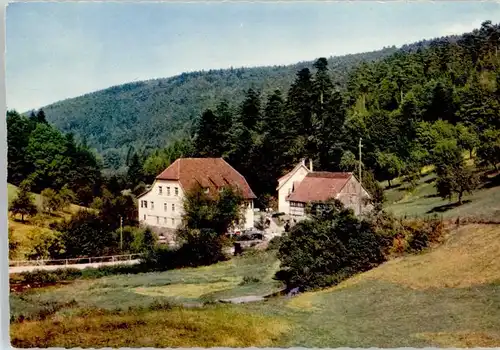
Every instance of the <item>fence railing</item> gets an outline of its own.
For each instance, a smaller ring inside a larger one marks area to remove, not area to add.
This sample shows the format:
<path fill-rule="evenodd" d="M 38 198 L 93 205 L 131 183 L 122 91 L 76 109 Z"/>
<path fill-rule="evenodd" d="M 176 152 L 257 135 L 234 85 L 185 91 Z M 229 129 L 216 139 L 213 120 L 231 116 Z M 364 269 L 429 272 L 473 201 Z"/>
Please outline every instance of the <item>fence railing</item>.
<path fill-rule="evenodd" d="M 36 266 L 59 265 L 86 264 L 95 263 L 112 262 L 127 261 L 134 260 L 140 258 L 143 254 L 139 253 L 135 254 L 118 255 L 108 256 L 93 257 L 71 258 L 66 259 L 38 260 L 27 260 L 9 261 L 9 267 L 24 266 Z"/>

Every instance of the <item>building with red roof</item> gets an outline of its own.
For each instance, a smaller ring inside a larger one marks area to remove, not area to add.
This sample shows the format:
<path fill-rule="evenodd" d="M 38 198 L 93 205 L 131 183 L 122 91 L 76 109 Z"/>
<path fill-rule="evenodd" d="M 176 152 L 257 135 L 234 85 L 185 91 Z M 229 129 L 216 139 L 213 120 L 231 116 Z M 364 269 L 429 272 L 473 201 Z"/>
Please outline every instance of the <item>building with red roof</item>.
<path fill-rule="evenodd" d="M 233 187 L 241 191 L 245 200 L 244 228 L 250 228 L 254 226 L 254 206 L 253 202 L 256 197 L 244 177 L 222 158 L 179 158 L 157 176 L 151 187 L 144 193 L 138 196 L 139 222 L 148 226 L 172 229 L 177 228 L 181 223 L 183 211 L 183 198 L 185 193 L 196 186 L 201 186 L 207 194 L 215 194 L 227 187 Z"/>
<path fill-rule="evenodd" d="M 305 208 L 307 204 L 312 203 L 323 202 L 332 199 L 338 199 L 347 207 L 353 209 L 357 216 L 360 212 L 360 202 L 362 213 L 371 210 L 371 206 L 368 203 L 371 196 L 361 185 L 353 173 L 345 172 L 314 172 L 312 168 L 312 161 L 308 169 L 305 165 L 304 160 L 287 174 L 278 180 L 279 211 L 284 213 L 295 219 L 305 217 Z"/>

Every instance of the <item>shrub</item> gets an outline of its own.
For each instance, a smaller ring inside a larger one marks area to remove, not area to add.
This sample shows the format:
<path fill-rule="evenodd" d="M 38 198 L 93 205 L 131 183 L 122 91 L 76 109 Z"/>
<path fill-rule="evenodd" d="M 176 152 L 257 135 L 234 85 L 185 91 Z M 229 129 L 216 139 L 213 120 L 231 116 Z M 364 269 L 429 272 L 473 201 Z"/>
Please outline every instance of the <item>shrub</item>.
<path fill-rule="evenodd" d="M 260 279 L 256 277 L 250 276 L 244 276 L 242 282 L 240 282 L 240 285 L 244 285 L 258 283 L 260 282 Z"/>
<path fill-rule="evenodd" d="M 210 229 L 192 230 L 183 229 L 179 231 L 179 237 L 183 240 L 183 244 L 176 251 L 176 259 L 178 263 L 177 267 L 185 266 L 196 267 L 194 266 L 208 265 L 216 263 L 220 261 L 228 260 L 228 257 L 224 253 L 224 247 L 226 247 L 228 242 L 225 237 Z"/>
<path fill-rule="evenodd" d="M 332 285 L 356 273 L 368 270 L 384 261 L 383 255 L 376 235 L 367 221 L 359 221 L 354 215 L 352 210 L 344 208 L 341 202 L 337 200 L 331 200 L 323 204 L 314 211 L 312 218 L 300 222 L 292 228 L 290 232 L 284 235 L 279 245 L 278 256 L 281 262 L 281 271 L 276 274 L 276 278 L 285 282 L 289 288 L 298 287 L 305 290 Z"/>
<path fill-rule="evenodd" d="M 269 242 L 268 247 L 267 245 L 267 250 L 276 250 L 278 249 L 282 239 L 281 236 L 274 236 Z"/>

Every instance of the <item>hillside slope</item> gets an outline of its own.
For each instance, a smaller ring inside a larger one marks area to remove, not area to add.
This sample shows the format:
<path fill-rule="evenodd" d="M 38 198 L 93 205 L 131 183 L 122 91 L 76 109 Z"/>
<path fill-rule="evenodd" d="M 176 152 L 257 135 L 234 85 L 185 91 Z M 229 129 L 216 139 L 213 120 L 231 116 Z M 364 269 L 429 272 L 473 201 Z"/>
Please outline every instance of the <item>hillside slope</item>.
<path fill-rule="evenodd" d="M 123 160 L 130 145 L 136 148 L 149 147 L 162 147 L 174 135 L 182 130 L 201 115 L 204 109 L 212 107 L 222 99 L 228 99 L 232 104 L 241 102 L 247 89 L 254 88 L 266 94 L 276 89 L 287 90 L 293 81 L 298 70 L 305 67 L 312 68 L 312 62 L 302 62 L 293 65 L 283 66 L 228 69 L 186 73 L 174 77 L 131 83 L 113 87 L 56 103 L 43 107 L 48 120 L 63 132 L 72 132 L 80 137 L 84 137 L 89 145 L 97 149 L 99 153 L 113 157 L 119 156 Z M 397 50 L 394 46 L 377 51 L 329 58 L 329 66 L 334 80 L 341 84 L 345 83 L 350 69 L 361 62 L 375 60 L 389 56 Z"/>

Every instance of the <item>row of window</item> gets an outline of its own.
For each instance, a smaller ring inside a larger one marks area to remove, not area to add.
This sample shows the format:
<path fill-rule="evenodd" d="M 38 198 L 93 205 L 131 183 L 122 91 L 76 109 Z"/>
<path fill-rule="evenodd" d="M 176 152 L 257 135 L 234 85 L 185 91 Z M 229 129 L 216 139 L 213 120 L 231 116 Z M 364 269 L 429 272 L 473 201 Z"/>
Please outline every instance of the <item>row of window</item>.
<path fill-rule="evenodd" d="M 158 194 L 161 195 L 163 194 L 163 190 L 162 186 L 158 186 Z M 178 196 L 178 187 L 175 187 L 174 189 L 175 193 L 175 196 Z M 170 196 L 170 187 L 166 187 L 167 192 L 167 196 Z M 210 189 L 207 187 L 208 188 L 204 188 L 204 192 L 208 194 Z M 224 187 L 220 187 L 219 190 L 219 192 L 222 192 L 224 189 Z"/>
<path fill-rule="evenodd" d="M 171 194 L 171 190 L 170 186 L 166 186 L 167 196 L 170 196 Z M 163 194 L 163 188 L 162 186 L 158 186 L 158 194 L 161 195 Z M 176 188 L 175 186 L 174 191 L 175 196 L 178 196 L 179 192 L 179 190 L 177 186 Z"/>
<path fill-rule="evenodd" d="M 171 225 L 175 226 L 176 222 L 176 220 L 175 218 L 171 218 Z M 166 224 L 168 223 L 168 219 L 167 217 L 163 217 L 163 223 Z M 156 223 L 159 224 L 160 224 L 160 217 L 158 216 L 156 216 Z M 145 213 L 144 216 L 144 221 L 146 221 L 147 217 Z"/>
<path fill-rule="evenodd" d="M 146 200 L 141 200 L 141 208 L 148 208 L 148 201 Z M 154 210 L 154 201 L 150 201 L 150 206 L 151 210 Z M 173 202 L 171 205 L 171 211 L 174 212 L 175 212 L 175 205 Z M 168 204 L 169 203 L 164 203 L 164 211 L 167 212 Z"/>

